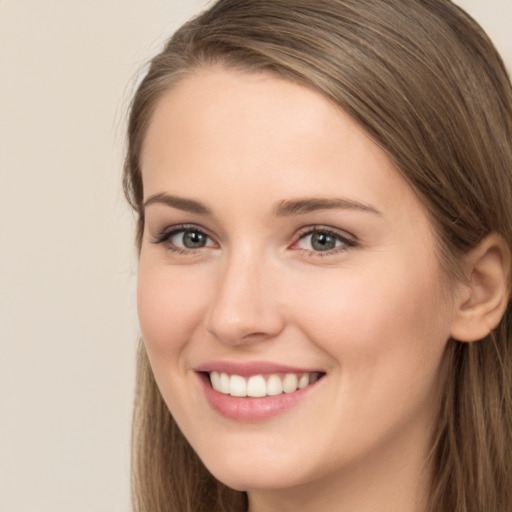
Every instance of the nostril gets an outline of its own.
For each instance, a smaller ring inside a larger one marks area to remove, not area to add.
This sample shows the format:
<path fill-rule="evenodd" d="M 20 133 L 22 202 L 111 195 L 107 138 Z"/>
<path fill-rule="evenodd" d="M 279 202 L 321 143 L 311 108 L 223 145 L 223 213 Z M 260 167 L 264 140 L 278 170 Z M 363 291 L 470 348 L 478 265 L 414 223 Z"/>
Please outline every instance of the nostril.
<path fill-rule="evenodd" d="M 243 336 L 242 339 L 245 340 L 249 341 L 253 340 L 256 341 L 260 339 L 268 338 L 269 336 L 270 335 L 264 332 L 253 332 L 255 333 L 250 333 Z"/>
<path fill-rule="evenodd" d="M 248 318 L 244 319 L 231 320 L 209 322 L 206 327 L 208 332 L 216 339 L 221 342 L 231 345 L 242 345 L 248 343 L 262 342 L 275 337 L 282 332 L 285 324 L 279 321 L 265 322 L 264 318 L 257 322 Z"/>

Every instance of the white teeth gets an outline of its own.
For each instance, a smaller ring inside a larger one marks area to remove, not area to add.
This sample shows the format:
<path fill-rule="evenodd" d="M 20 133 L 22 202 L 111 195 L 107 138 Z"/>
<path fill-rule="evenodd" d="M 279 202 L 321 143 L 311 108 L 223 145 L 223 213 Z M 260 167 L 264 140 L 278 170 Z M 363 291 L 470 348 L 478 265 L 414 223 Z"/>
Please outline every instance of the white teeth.
<path fill-rule="evenodd" d="M 223 393 L 225 394 L 229 394 L 230 392 L 230 380 L 229 376 L 225 373 L 221 373 L 220 378 L 220 386 L 218 390 Z"/>
<path fill-rule="evenodd" d="M 303 374 L 300 378 L 298 382 L 298 388 L 301 389 L 307 387 L 310 382 L 309 375 L 307 374 Z"/>
<path fill-rule="evenodd" d="M 256 375 L 258 376 L 253 376 L 248 379 L 247 384 L 247 396 L 252 397 L 261 397 L 266 396 L 267 392 L 265 380 L 262 375 Z"/>
<path fill-rule="evenodd" d="M 237 375 L 228 375 L 227 373 L 214 371 L 210 373 L 210 381 L 212 386 L 216 391 L 236 397 L 254 397 L 275 396 L 283 393 L 291 393 L 304 388 L 318 380 L 321 375 L 317 372 L 302 374 L 289 373 L 284 375 L 276 374 L 269 375 L 266 379 L 263 375 L 255 375 L 247 378 Z"/>
<path fill-rule="evenodd" d="M 215 371 L 210 373 L 210 377 L 211 383 L 213 388 L 225 394 L 230 394 L 230 380 L 229 376 L 225 373 L 220 373 Z"/>
<path fill-rule="evenodd" d="M 267 384 L 267 394 L 271 396 L 279 395 L 283 393 L 282 382 L 278 375 L 271 375 L 268 380 L 266 384 Z"/>
<path fill-rule="evenodd" d="M 292 393 L 296 391 L 297 390 L 298 382 L 298 378 L 296 374 L 286 374 L 286 375 L 283 381 L 283 391 L 286 393 Z"/>
<path fill-rule="evenodd" d="M 210 380 L 213 388 L 217 390 L 220 390 L 221 388 L 221 380 L 220 375 L 219 373 L 214 371 L 210 373 Z"/>
<path fill-rule="evenodd" d="M 230 388 L 230 395 L 237 397 L 243 397 L 247 396 L 247 383 L 246 379 L 240 376 L 236 375 L 232 375 L 229 382 Z"/>

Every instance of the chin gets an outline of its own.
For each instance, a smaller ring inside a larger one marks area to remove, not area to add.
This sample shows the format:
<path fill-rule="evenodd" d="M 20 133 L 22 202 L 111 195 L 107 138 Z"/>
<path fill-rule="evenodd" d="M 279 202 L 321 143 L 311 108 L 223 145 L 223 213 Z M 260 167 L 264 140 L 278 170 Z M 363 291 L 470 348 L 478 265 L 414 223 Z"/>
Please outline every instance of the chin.
<path fill-rule="evenodd" d="M 216 479 L 232 489 L 239 491 L 260 490 L 265 489 L 269 490 L 282 489 L 293 487 L 302 483 L 300 479 L 296 479 L 288 474 L 284 471 L 280 472 L 272 471 L 257 471 L 246 468 L 233 468 L 233 470 L 223 468 L 218 470 L 218 472 L 216 467 L 212 472 Z"/>
<path fill-rule="evenodd" d="M 260 489 L 284 489 L 307 483 L 309 473 L 302 462 L 288 459 L 282 454 L 268 458 L 253 456 L 246 453 L 231 454 L 215 460 L 203 460 L 203 462 L 216 479 L 231 488 L 240 491 Z"/>

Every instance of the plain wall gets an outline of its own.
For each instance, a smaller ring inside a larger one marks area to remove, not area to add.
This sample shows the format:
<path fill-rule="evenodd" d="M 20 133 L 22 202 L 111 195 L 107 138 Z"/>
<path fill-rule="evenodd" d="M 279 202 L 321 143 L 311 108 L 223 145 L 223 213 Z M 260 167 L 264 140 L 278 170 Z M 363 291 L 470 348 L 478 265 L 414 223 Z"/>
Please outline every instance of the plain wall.
<path fill-rule="evenodd" d="M 135 283 L 136 263 L 132 241 L 132 217 L 123 200 L 120 183 L 124 134 L 124 117 L 130 94 L 143 63 L 159 48 L 164 38 L 204 2 L 197 0 L 91 0 L 82 2 L 66 0 L 0 0 L 0 441 L 0 512 L 129 512 L 129 430 L 134 381 L 134 353 L 138 331 L 135 307 Z M 512 0 L 460 0 L 490 32 L 512 70 Z"/>
<path fill-rule="evenodd" d="M 134 297 L 136 262 L 133 251 L 131 214 L 125 204 L 120 185 L 125 110 L 138 73 L 169 32 L 198 10 L 199 0 L 0 0 L 0 444 L 0 512 L 127 512 L 129 508 L 129 433 L 134 381 L 134 350 L 138 333 Z"/>

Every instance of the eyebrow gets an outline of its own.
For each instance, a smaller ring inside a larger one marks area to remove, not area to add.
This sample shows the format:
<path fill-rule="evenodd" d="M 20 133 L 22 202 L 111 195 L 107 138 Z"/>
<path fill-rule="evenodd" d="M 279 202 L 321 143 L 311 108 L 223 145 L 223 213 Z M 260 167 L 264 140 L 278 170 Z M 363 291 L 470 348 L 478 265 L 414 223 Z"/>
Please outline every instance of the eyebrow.
<path fill-rule="evenodd" d="M 296 216 L 320 210 L 338 209 L 355 210 L 381 215 L 381 212 L 372 206 L 358 201 L 348 199 L 336 198 L 304 198 L 306 199 L 288 200 L 282 200 L 274 209 L 273 214 L 279 217 Z M 152 204 L 163 204 L 170 207 L 196 214 L 210 216 L 212 213 L 210 209 L 200 202 L 192 199 L 175 196 L 163 193 L 159 193 L 151 196 L 143 203 L 144 209 Z"/>
<path fill-rule="evenodd" d="M 368 204 L 353 200 L 338 198 L 306 198 L 297 200 L 284 200 L 279 203 L 274 210 L 275 216 L 291 216 L 300 215 L 320 210 L 338 209 L 355 210 L 372 213 L 378 215 L 382 215 L 380 211 Z"/>
<path fill-rule="evenodd" d="M 191 213 L 202 215 L 211 215 L 211 210 L 198 201 L 186 198 L 170 195 L 163 193 L 159 193 L 151 196 L 144 202 L 143 206 L 145 208 L 152 204 L 161 204 Z"/>

